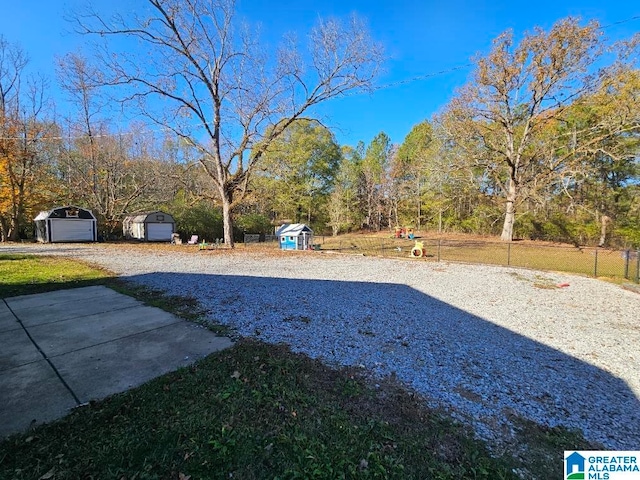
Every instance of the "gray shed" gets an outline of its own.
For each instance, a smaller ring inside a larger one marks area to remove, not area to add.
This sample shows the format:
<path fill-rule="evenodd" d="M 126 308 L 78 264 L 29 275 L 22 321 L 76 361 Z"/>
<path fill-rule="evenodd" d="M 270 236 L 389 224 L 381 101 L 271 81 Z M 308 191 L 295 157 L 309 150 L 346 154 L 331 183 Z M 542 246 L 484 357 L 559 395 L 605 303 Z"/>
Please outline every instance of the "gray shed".
<path fill-rule="evenodd" d="M 63 207 L 57 207 L 49 211 L 44 211 L 39 213 L 34 220 L 36 240 L 40 242 L 50 243 L 59 242 L 93 242 L 97 241 L 97 220 L 91 211 L 75 206 L 65 206 Z"/>
<path fill-rule="evenodd" d="M 123 233 L 126 239 L 137 239 L 147 241 L 171 241 L 173 232 L 175 231 L 175 222 L 172 216 L 166 213 L 159 211 L 133 214 L 123 220 Z"/>

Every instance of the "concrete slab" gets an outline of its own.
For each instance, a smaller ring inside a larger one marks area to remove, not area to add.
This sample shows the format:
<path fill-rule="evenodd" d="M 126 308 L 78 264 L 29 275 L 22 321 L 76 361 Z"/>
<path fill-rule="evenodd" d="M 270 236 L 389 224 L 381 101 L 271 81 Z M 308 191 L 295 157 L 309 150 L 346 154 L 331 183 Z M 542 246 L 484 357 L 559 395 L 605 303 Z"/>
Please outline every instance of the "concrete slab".
<path fill-rule="evenodd" d="M 24 308 L 32 308 L 45 305 L 50 305 L 62 302 L 74 301 L 81 301 L 94 300 L 101 296 L 110 296 L 114 299 L 124 295 L 119 294 L 113 290 L 103 286 L 92 286 L 72 289 L 54 291 L 45 293 L 19 296 L 5 299 L 7 303 L 16 313 Z"/>
<path fill-rule="evenodd" d="M 51 361 L 81 402 L 85 402 L 121 392 L 142 384 L 158 376 L 189 364 L 211 353 L 229 347 L 232 343 L 228 338 L 218 337 L 212 332 L 196 325 L 182 321 L 164 327 L 52 358 Z"/>
<path fill-rule="evenodd" d="M 49 358 L 77 350 L 147 331 L 174 323 L 184 321 L 177 317 L 160 309 L 142 305 L 130 308 L 81 317 L 29 327 L 29 332 L 34 340 Z"/>
<path fill-rule="evenodd" d="M 213 352 L 233 345 L 229 339 L 217 336 L 208 330 L 180 319 L 158 308 L 145 306 L 140 302 L 102 286 L 97 286 L 10 298 L 0 304 L 0 437 L 29 428 L 32 424 L 51 421 L 64 415 L 79 402 L 74 401 L 74 394 L 81 403 L 124 391 L 165 373 L 186 365 Z M 24 329 L 13 315 L 11 309 L 23 320 Z M 43 359 L 37 347 L 48 357 Z"/>
<path fill-rule="evenodd" d="M 36 362 L 0 372 L 0 434 L 0 438 L 15 433 L 27 430 L 30 426 L 54 420 L 67 414 L 76 404 L 73 397 L 60 381 L 51 367 L 44 359 Z"/>
<path fill-rule="evenodd" d="M 63 301 L 65 296 L 60 296 L 61 302 L 31 307 L 24 306 L 13 311 L 26 327 L 35 326 L 84 316 L 93 315 L 125 309 L 130 307 L 143 306 L 144 304 L 131 297 L 121 295 L 117 296 L 109 295 L 101 295 L 97 297 L 89 297 L 82 300 L 73 299 L 75 300 Z"/>
<path fill-rule="evenodd" d="M 43 356 L 29 338 L 26 332 L 21 328 L 18 330 L 12 331 L 0 332 L 0 367 L 0 371 L 6 370 L 37 361 L 43 360 Z"/>
<path fill-rule="evenodd" d="M 17 319 L 8 307 L 4 302 L 5 301 L 0 300 L 0 332 L 12 330 L 17 329 L 21 327 Z"/>

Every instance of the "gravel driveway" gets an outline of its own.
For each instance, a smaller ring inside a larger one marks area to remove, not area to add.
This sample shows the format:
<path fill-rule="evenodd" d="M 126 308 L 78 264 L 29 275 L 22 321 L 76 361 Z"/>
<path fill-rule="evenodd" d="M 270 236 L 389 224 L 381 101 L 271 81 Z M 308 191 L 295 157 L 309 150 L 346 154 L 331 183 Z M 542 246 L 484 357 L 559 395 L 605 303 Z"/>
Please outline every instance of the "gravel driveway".
<path fill-rule="evenodd" d="M 236 252 L 200 252 L 188 247 L 125 247 L 113 245 L 14 245 L 0 248 L 0 252 L 22 250 L 75 257 L 100 264 L 132 281 L 173 294 L 195 296 L 209 312 L 210 320 L 233 326 L 239 334 L 289 344 L 294 350 L 325 359 L 328 363 L 359 366 L 379 375 L 394 375 L 425 396 L 432 406 L 448 409 L 454 417 L 473 425 L 478 436 L 490 441 L 509 436 L 513 414 L 551 426 L 561 425 L 581 429 L 586 437 L 610 449 L 633 450 L 640 448 L 640 295 L 601 281 L 566 274 L 538 272 L 509 268 L 335 255 L 319 252 L 287 252 L 271 256 L 240 247 Z"/>

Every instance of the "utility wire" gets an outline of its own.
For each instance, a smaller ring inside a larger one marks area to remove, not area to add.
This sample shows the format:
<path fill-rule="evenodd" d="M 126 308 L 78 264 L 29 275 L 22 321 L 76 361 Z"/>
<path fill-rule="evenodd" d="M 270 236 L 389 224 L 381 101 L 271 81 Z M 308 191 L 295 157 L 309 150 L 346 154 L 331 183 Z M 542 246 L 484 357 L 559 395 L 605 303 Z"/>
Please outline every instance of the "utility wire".
<path fill-rule="evenodd" d="M 476 62 L 471 62 L 466 64 L 401 80 L 384 84 L 371 88 L 374 92 L 409 84 L 448 74 L 475 66 Z M 138 135 L 136 136 L 172 131 L 170 127 L 159 127 L 155 129 L 146 129 L 134 132 L 118 133 L 112 133 L 92 135 L 93 138 L 111 138 Z M 33 139 L 30 141 L 57 140 L 74 140 L 87 138 L 88 135 L 61 135 L 57 136 L 45 136 Z M 604 25 L 598 27 L 599 31 L 634 21 L 640 20 L 640 15 L 636 15 L 631 17 Z M 24 140 L 24 137 L 0 137 L 0 141 Z M 188 128 L 193 128 L 202 127 L 210 124 L 206 123 L 191 124 Z M 361 94 L 354 92 L 345 96 L 353 96 Z"/>

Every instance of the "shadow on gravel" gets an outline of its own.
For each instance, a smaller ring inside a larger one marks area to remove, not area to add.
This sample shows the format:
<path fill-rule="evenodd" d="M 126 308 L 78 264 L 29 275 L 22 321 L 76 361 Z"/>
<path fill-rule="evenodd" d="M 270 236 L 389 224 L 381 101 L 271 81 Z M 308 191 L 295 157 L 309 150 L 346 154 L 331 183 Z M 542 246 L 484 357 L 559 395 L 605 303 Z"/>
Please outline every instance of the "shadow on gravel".
<path fill-rule="evenodd" d="M 393 375 L 428 398 L 431 405 L 450 409 L 454 416 L 472 422 L 482 437 L 492 438 L 489 432 L 512 427 L 509 421 L 514 415 L 553 426 L 559 425 L 581 429 L 587 439 L 602 443 L 607 449 L 634 450 L 640 443 L 640 402 L 625 382 L 605 371 L 562 352 L 498 326 L 404 285 L 374 283 L 172 273 L 155 273 L 122 278 L 172 294 L 195 297 L 208 310 L 210 321 L 234 327 L 241 336 L 252 336 L 271 343 L 287 343 L 294 350 L 333 363 L 363 367 L 380 375 Z"/>

